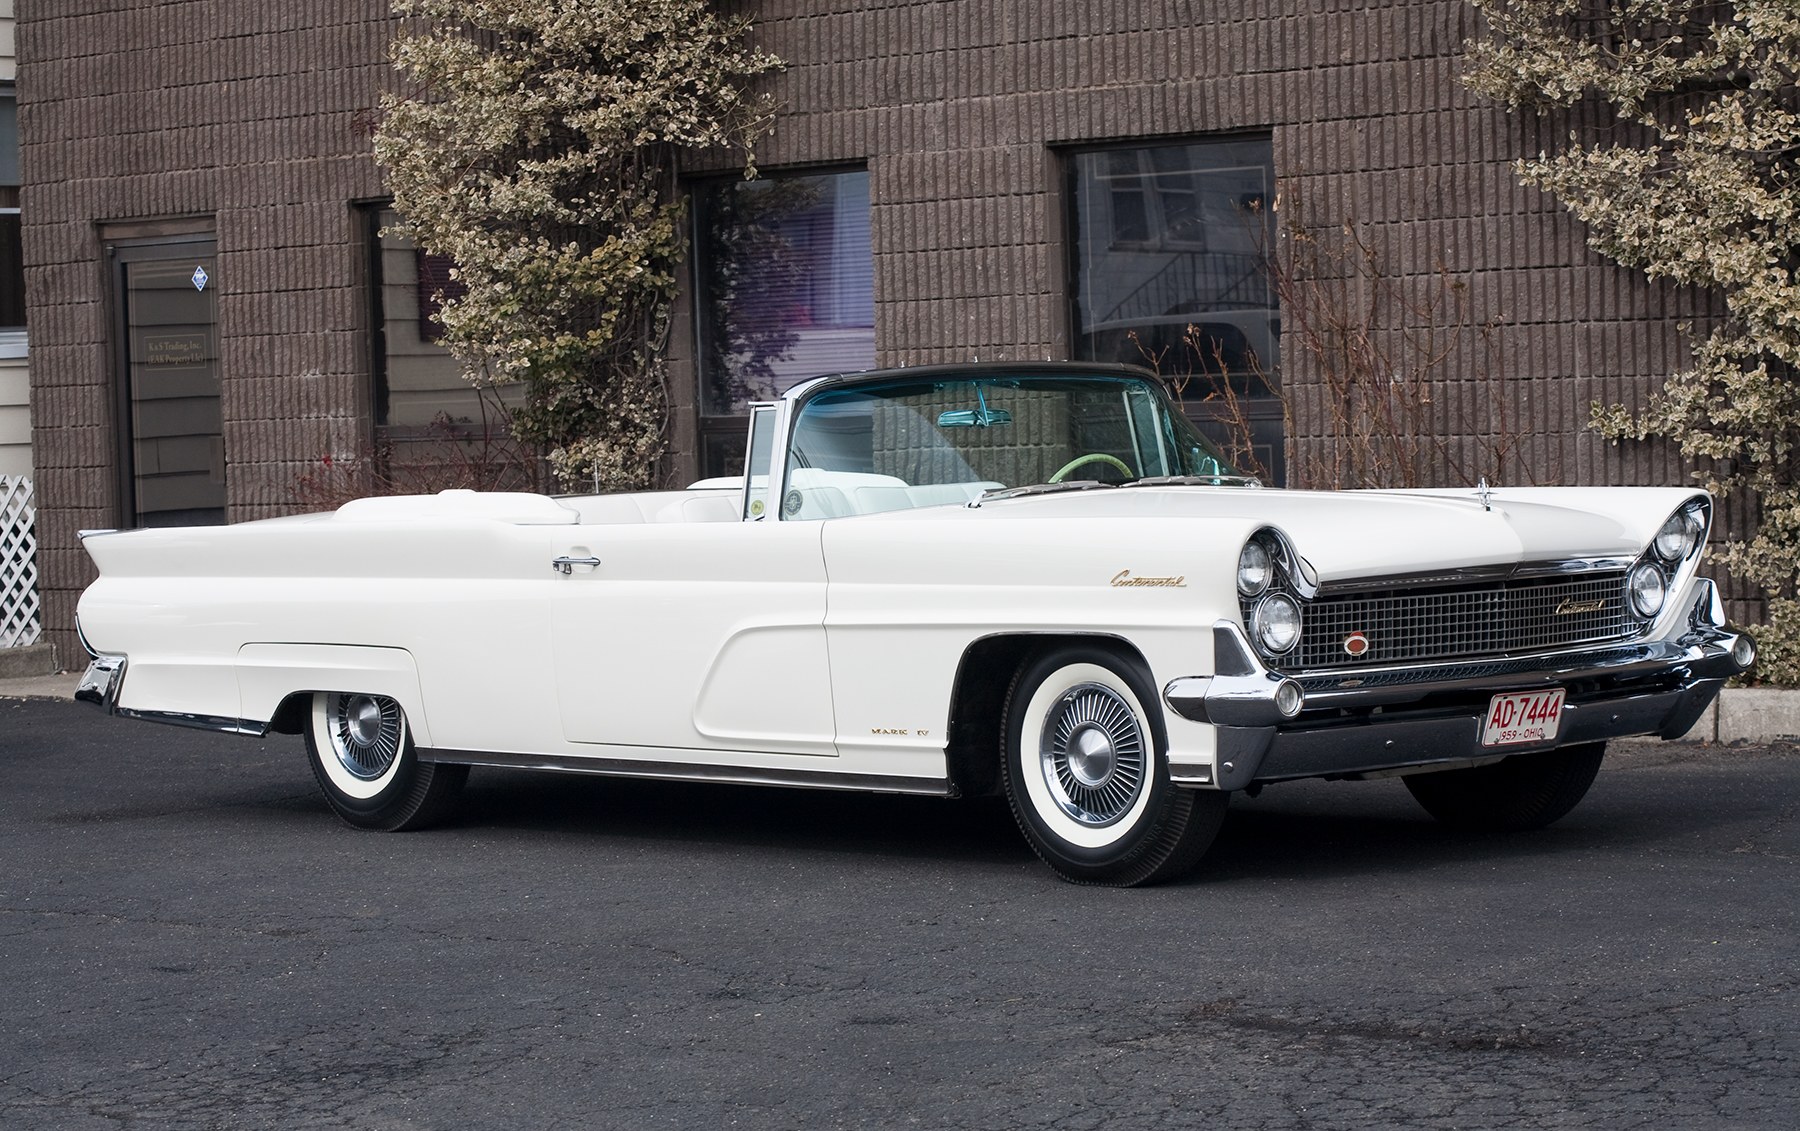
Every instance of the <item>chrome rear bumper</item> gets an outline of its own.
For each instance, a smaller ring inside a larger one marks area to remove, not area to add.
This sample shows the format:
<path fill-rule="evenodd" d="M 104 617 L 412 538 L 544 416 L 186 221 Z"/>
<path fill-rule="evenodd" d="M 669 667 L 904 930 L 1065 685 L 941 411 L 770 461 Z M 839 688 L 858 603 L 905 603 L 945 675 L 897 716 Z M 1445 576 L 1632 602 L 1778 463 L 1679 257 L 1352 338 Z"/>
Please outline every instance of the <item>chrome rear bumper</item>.
<path fill-rule="evenodd" d="M 109 714 L 115 713 L 118 692 L 127 664 L 126 656 L 96 654 L 78 684 L 73 699 L 99 706 Z"/>
<path fill-rule="evenodd" d="M 128 666 L 127 657 L 120 655 L 96 654 L 78 684 L 74 694 L 74 700 L 95 704 L 108 714 L 205 730 L 262 737 L 270 731 L 269 722 L 181 712 L 133 709 L 118 707 L 118 695 Z"/>

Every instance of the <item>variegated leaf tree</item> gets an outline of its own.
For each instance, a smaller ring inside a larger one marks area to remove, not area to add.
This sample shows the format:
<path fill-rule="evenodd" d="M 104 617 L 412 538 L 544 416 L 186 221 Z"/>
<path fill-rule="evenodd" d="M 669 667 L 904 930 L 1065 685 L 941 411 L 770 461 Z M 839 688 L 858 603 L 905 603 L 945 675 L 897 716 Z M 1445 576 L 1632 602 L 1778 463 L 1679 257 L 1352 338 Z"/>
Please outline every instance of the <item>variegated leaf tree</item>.
<path fill-rule="evenodd" d="M 1601 109 L 1609 127 L 1570 134 L 1566 147 L 1519 162 L 1521 176 L 1555 196 L 1586 224 L 1592 246 L 1620 263 L 1656 278 L 1705 289 L 1717 298 L 1723 317 L 1690 331 L 1691 363 L 1668 381 L 1640 413 L 1618 405 L 1595 405 L 1593 423 L 1615 441 L 1667 437 L 1676 442 L 1716 493 L 1754 492 L 1760 521 L 1753 536 L 1728 546 L 1725 559 L 1737 575 L 1767 588 L 1772 623 L 1765 627 L 1764 678 L 1800 683 L 1800 419 L 1800 66 L 1800 3 L 1795 0 L 1471 0 L 1486 15 L 1487 33 L 1469 45 L 1467 80 L 1474 89 L 1516 108 L 1549 114 L 1580 106 Z"/>
<path fill-rule="evenodd" d="M 407 19 L 391 50 L 404 90 L 385 97 L 374 145 L 405 234 L 426 250 L 449 257 L 465 293 L 442 302 L 443 341 L 476 385 L 525 382 L 525 398 L 512 423 L 520 438 L 541 447 L 564 482 L 592 481 L 607 489 L 649 484 L 666 443 L 667 400 L 662 349 L 686 241 L 683 204 L 675 190 L 676 161 L 685 150 L 734 150 L 752 174 L 752 146 L 769 124 L 768 106 L 747 93 L 749 80 L 778 66 L 778 59 L 745 44 L 746 22 L 722 17 L 704 0 L 394 0 L 394 10 Z"/>

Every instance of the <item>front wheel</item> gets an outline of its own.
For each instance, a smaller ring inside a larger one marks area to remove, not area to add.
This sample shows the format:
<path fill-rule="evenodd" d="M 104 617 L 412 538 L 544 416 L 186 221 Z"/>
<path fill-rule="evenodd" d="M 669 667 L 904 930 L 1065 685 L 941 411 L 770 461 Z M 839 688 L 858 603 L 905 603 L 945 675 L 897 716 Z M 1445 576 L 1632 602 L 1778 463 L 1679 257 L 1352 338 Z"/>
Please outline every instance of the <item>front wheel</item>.
<path fill-rule="evenodd" d="M 1506 832 L 1545 827 L 1568 813 L 1582 799 L 1594 781 L 1605 754 L 1604 742 L 1515 755 L 1490 765 L 1454 770 L 1407 775 L 1403 780 L 1415 799 L 1439 822 L 1465 831 Z"/>
<path fill-rule="evenodd" d="M 467 776 L 467 766 L 419 761 L 402 708 L 392 698 L 356 693 L 322 692 L 314 694 L 306 736 L 309 761 L 330 806 L 344 821 L 356 827 L 381 831 L 401 831 L 426 827 L 448 814 Z"/>
<path fill-rule="evenodd" d="M 1158 755 L 1167 742 L 1148 673 L 1140 664 L 1098 647 L 1067 647 L 1050 652 L 1024 665 L 1014 678 L 1006 698 L 1002 756 L 1005 791 L 1016 820 L 1037 854 L 1068 881 L 1131 887 L 1172 879 L 1192 869 L 1217 834 L 1228 801 L 1225 792 L 1182 789 L 1170 783 L 1165 759 Z"/>

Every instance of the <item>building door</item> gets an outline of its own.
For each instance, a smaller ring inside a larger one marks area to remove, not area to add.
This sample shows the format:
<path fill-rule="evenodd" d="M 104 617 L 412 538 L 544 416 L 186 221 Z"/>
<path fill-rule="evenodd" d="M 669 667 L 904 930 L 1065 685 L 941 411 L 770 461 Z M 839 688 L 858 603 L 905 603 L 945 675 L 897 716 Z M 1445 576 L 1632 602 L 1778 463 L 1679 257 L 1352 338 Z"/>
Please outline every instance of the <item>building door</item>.
<path fill-rule="evenodd" d="M 163 240 L 113 247 L 120 348 L 118 404 L 123 525 L 143 527 L 224 524 L 226 493 L 215 295 L 218 284 L 215 248 L 212 237 Z"/>

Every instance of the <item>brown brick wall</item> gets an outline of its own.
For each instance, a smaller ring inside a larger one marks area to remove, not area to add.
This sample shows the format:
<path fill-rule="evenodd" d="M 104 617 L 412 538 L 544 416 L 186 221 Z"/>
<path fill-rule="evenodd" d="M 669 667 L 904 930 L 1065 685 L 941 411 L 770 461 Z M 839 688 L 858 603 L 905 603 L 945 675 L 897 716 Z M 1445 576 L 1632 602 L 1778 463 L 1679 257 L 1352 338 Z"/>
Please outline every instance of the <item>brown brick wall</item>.
<path fill-rule="evenodd" d="M 1328 232 L 1347 220 L 1363 226 L 1392 278 L 1428 290 L 1441 266 L 1468 288 L 1468 318 L 1500 323 L 1493 345 L 1454 354 L 1441 369 L 1468 386 L 1435 392 L 1447 441 L 1460 420 L 1503 419 L 1531 439 L 1519 447 L 1550 480 L 1601 483 L 1671 482 L 1678 471 L 1664 453 L 1606 446 L 1583 428 L 1592 399 L 1635 402 L 1680 359 L 1673 319 L 1701 313 L 1688 298 L 1609 265 L 1585 247 L 1580 229 L 1551 199 L 1519 184 L 1510 164 L 1563 136 L 1569 123 L 1511 116 L 1472 97 L 1457 81 L 1461 45 L 1478 27 L 1464 0 L 1174 2 L 1036 4 L 955 2 L 912 4 L 749 4 L 759 41 L 792 64 L 768 86 L 783 110 L 776 133 L 758 153 L 764 168 L 865 159 L 871 169 L 879 364 L 1066 356 L 1070 345 L 1062 151 L 1087 144 L 1255 131 L 1272 134 L 1280 193 L 1304 204 L 1309 225 Z M 1319 376 L 1302 350 L 1285 350 L 1283 381 L 1296 412 L 1289 442 L 1299 451 L 1322 441 Z M 1478 380 L 1485 365 L 1505 384 L 1497 393 Z"/>
<path fill-rule="evenodd" d="M 1673 319 L 1699 312 L 1690 299 L 1605 264 L 1554 202 L 1517 184 L 1509 162 L 1562 136 L 1567 123 L 1520 119 L 1476 102 L 1456 81 L 1460 44 L 1477 30 L 1465 0 L 1092 0 L 1035 4 L 989 0 L 895 3 L 769 1 L 733 5 L 758 21 L 754 38 L 790 62 L 766 84 L 782 111 L 758 158 L 767 169 L 866 163 L 871 173 L 878 363 L 1066 357 L 1070 348 L 1062 152 L 1080 144 L 1256 131 L 1272 135 L 1279 185 L 1322 228 L 1350 219 L 1365 225 L 1393 274 L 1425 286 L 1440 263 L 1467 284 L 1473 316 L 1503 323 L 1497 357 L 1508 418 L 1529 435 L 1532 462 L 1573 483 L 1675 482 L 1679 472 L 1665 451 L 1607 446 L 1582 428 L 1589 399 L 1637 401 L 1680 359 Z M 364 262 L 353 204 L 382 193 L 365 138 L 369 112 L 390 76 L 384 55 L 392 24 L 381 0 L 249 5 L 193 0 L 130 4 L 24 6 L 18 25 L 34 421 L 48 622 L 66 663 L 78 656 L 68 632 L 76 595 L 89 576 L 74 530 L 114 522 L 111 328 L 102 233 L 123 222 L 197 217 L 216 231 L 230 517 L 237 521 L 290 510 L 293 479 L 326 451 L 351 452 L 369 432 Z M 1297 414 L 1289 440 L 1294 452 L 1320 442 L 1319 375 L 1292 349 L 1283 375 Z M 693 469 L 693 342 L 686 320 L 672 342 L 679 472 Z M 1493 391 L 1469 383 L 1442 393 L 1442 428 L 1493 410 Z M 1450 364 L 1475 374 L 1483 358 L 1463 355 Z"/>
<path fill-rule="evenodd" d="M 380 0 L 327 0 L 295 5 L 242 5 L 203 0 L 166 0 L 160 3 L 25 5 L 18 22 L 22 151 L 34 425 L 47 623 L 65 665 L 81 655 L 70 634 L 75 600 L 91 573 L 74 531 L 116 523 L 112 308 L 104 241 L 111 235 L 149 233 L 139 222 L 180 218 L 216 234 L 222 406 L 232 521 L 291 511 L 294 475 L 325 451 L 354 452 L 368 428 L 362 255 L 351 202 L 381 195 L 380 179 L 368 155 L 367 115 L 388 75 L 384 52 L 392 22 Z"/>

